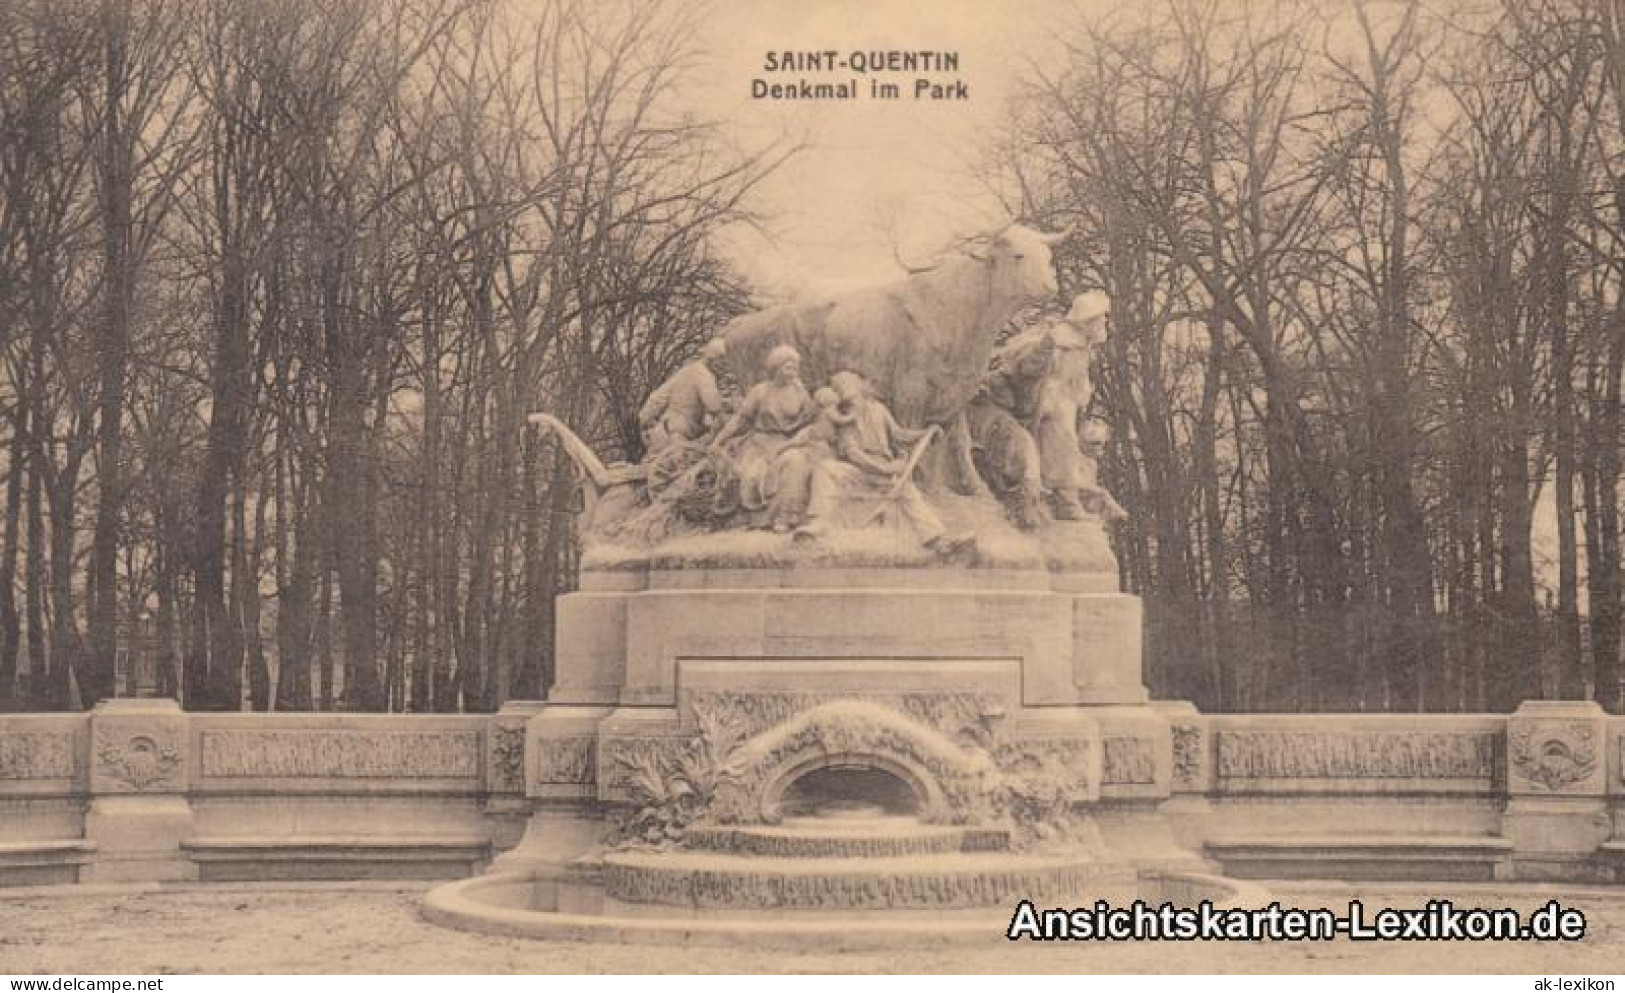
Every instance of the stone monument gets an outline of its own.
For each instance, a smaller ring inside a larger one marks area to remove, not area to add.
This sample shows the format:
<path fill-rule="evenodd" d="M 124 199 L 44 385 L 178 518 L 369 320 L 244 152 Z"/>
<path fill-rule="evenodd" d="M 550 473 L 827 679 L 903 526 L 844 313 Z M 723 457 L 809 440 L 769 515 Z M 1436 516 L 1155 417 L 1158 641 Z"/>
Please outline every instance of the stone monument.
<path fill-rule="evenodd" d="M 1107 301 L 1097 292 L 999 346 L 995 338 L 1017 316 L 1058 302 L 1048 234 L 1015 224 L 900 282 L 825 301 L 777 308 L 738 319 L 644 408 L 653 443 L 641 465 L 606 465 L 565 425 L 544 413 L 532 416 L 579 464 L 586 493 L 581 588 L 558 601 L 555 687 L 526 726 L 526 790 L 532 810 L 523 839 L 493 867 L 511 878 L 552 879 L 549 896 L 521 900 L 559 912 L 647 917 L 717 911 L 777 912 L 1008 909 L 1016 899 L 1134 893 L 1141 871 L 1201 865 L 1172 842 L 1158 808 L 1171 796 L 1171 729 L 1141 685 L 1140 602 L 1121 592 L 1103 523 L 1117 504 L 1099 488 L 1078 437 L 1089 391 L 1088 352 L 1103 338 Z M 745 394 L 722 400 L 714 373 L 726 361 Z"/>

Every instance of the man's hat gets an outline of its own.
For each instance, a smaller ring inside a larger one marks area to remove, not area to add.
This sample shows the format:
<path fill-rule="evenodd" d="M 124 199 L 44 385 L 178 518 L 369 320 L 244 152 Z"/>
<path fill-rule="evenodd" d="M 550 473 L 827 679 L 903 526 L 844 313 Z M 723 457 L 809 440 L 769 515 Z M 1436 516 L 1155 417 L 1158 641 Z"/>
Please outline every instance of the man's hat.
<path fill-rule="evenodd" d="M 1066 316 L 1067 322 L 1080 324 L 1109 313 L 1111 308 L 1110 298 L 1104 293 L 1099 291 L 1090 291 L 1076 295 Z"/>

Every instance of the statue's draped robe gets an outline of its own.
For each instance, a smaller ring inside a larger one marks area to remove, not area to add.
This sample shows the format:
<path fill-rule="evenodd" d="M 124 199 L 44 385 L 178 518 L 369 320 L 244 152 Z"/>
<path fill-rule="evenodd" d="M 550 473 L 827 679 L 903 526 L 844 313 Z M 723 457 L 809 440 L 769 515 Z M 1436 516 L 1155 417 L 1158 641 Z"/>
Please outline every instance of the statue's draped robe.
<path fill-rule="evenodd" d="M 730 451 L 738 472 L 740 505 L 747 511 L 765 513 L 771 522 L 789 524 L 797 522 L 808 501 L 810 464 L 805 450 L 786 447 L 794 434 L 809 422 L 817 410 L 804 384 L 798 379 L 787 384 L 772 380 L 752 386 L 736 416 L 742 419 L 744 430 Z"/>

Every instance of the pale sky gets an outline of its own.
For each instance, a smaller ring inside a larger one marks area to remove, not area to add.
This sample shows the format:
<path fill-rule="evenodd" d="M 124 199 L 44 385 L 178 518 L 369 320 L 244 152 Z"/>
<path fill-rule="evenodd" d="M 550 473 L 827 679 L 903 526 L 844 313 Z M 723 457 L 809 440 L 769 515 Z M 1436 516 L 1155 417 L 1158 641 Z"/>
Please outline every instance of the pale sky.
<path fill-rule="evenodd" d="M 768 182 L 757 203 L 770 217 L 770 240 L 740 233 L 736 252 L 750 277 L 774 289 L 789 290 L 833 282 L 869 280 L 895 274 L 889 232 L 895 232 L 909 261 L 921 261 L 955 234 L 985 228 L 1005 219 L 996 200 L 984 193 L 966 173 L 980 143 L 1005 115 L 1012 82 L 1032 58 L 1043 59 L 1059 26 L 1095 0 L 715 0 L 701 30 L 708 65 L 691 99 L 697 114 L 728 122 L 743 145 L 761 144 L 779 133 L 802 138 L 810 147 Z M 763 71 L 768 50 L 873 50 L 880 49 L 957 51 L 960 72 L 930 76 L 965 81 L 970 99 L 945 103 L 911 98 L 911 72 L 874 75 L 904 86 L 901 100 L 785 101 L 751 99 L 752 79 L 789 83 L 803 76 L 814 82 L 838 83 L 856 76 L 866 95 L 869 79 L 850 72 L 803 73 Z"/>

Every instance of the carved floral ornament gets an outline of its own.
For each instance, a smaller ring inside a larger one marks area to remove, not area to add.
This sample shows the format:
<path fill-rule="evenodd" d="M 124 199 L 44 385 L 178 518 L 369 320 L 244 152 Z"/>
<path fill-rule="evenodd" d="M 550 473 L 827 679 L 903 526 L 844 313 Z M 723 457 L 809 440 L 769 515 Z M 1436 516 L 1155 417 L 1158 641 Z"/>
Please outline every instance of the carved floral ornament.
<path fill-rule="evenodd" d="M 1509 748 L 1512 765 L 1520 776 L 1551 791 L 1555 791 L 1585 781 L 1593 775 L 1597 767 L 1596 729 L 1588 722 L 1561 722 L 1563 723 L 1517 724 L 1509 732 Z"/>
<path fill-rule="evenodd" d="M 103 774 L 139 792 L 144 791 L 170 778 L 180 766 L 182 759 L 180 751 L 172 742 L 144 734 L 134 734 L 126 737 L 103 732 L 98 734 L 96 752 Z"/>
<path fill-rule="evenodd" d="M 1173 773 L 1175 780 L 1183 784 L 1193 784 L 1199 781 L 1202 772 L 1203 760 L 1202 752 L 1203 744 L 1202 728 L 1194 724 L 1176 724 L 1171 725 L 1173 761 Z"/>
<path fill-rule="evenodd" d="M 492 726 L 491 753 L 493 778 L 501 785 L 518 785 L 523 783 L 524 762 L 525 728 L 521 726 L 499 725 Z"/>
<path fill-rule="evenodd" d="M 605 764 L 610 792 L 623 794 L 631 806 L 620 830 L 621 844 L 662 846 L 682 843 L 690 828 L 713 823 L 761 823 L 773 820 L 773 800 L 794 777 L 825 762 L 861 757 L 909 782 L 919 795 L 921 818 L 928 822 L 982 826 L 1010 825 L 1016 848 L 1039 848 L 1088 840 L 1087 822 L 1079 819 L 1080 805 L 1094 799 L 1089 762 L 1099 745 L 1093 738 L 996 735 L 983 746 L 962 735 L 952 737 L 899 709 L 870 700 L 838 698 L 819 703 L 752 737 L 743 696 L 718 695 L 695 708 L 696 732 L 689 738 L 616 741 L 608 747 Z"/>

